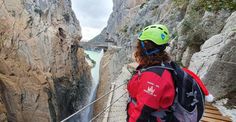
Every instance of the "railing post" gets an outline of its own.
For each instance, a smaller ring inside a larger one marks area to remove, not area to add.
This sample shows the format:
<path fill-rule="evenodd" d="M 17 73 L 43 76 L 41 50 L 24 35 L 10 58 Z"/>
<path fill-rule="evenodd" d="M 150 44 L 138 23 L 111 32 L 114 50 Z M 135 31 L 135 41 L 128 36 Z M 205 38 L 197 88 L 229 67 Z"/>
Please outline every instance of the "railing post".
<path fill-rule="evenodd" d="M 109 95 L 107 105 L 107 107 L 111 104 L 114 92 L 115 85 L 114 81 L 112 84 L 111 82 L 111 91 L 114 91 L 110 94 Z M 109 107 L 108 111 L 107 109 L 104 115 L 103 121 L 101 122 L 108 122 L 109 112 L 110 114 L 110 108 L 112 107 Z"/>

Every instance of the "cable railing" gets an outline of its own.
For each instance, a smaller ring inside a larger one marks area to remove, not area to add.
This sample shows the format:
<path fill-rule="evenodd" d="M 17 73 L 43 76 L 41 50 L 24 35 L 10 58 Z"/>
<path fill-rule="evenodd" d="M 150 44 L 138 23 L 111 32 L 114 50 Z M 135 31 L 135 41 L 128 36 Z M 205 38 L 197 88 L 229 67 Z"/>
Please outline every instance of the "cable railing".
<path fill-rule="evenodd" d="M 101 115 L 109 108 L 122 98 L 123 96 L 127 94 L 127 92 L 124 93 L 112 103 L 108 106 L 105 108 L 99 113 L 88 122 L 91 122 L 96 119 Z"/>
<path fill-rule="evenodd" d="M 72 117 L 81 112 L 87 108 L 92 105 L 96 102 L 100 100 L 116 90 L 122 86 L 128 83 L 127 82 L 126 80 L 125 82 L 116 87 L 103 95 L 97 99 L 90 103 L 86 105 L 80 109 L 76 112 L 66 118 L 61 121 L 61 122 L 65 122 L 71 118 Z M 109 108 L 121 98 L 126 94 L 128 93 L 126 91 L 125 93 L 121 95 L 121 96 L 108 106 L 105 108 L 103 110 L 90 120 L 90 122 L 91 122 L 97 118 L 101 115 Z"/>

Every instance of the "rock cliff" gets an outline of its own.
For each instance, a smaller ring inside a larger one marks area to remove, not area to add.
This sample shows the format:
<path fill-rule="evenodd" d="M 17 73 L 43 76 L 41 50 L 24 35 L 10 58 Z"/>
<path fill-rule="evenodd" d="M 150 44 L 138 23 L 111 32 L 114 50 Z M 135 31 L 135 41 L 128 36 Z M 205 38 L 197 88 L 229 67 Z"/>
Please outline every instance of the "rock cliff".
<path fill-rule="evenodd" d="M 90 44 L 94 43 L 98 44 L 98 43 L 109 46 L 108 47 L 107 55 L 111 55 L 109 60 L 104 60 L 101 67 L 107 67 L 101 71 L 101 76 L 105 75 L 105 80 L 109 80 L 106 85 L 111 86 L 111 84 L 119 74 L 123 65 L 126 63 L 131 62 L 131 55 L 136 43 L 137 36 L 143 27 L 156 23 L 161 23 L 167 25 L 170 30 L 171 36 L 171 44 L 167 50 L 172 55 L 172 59 L 176 61 L 181 65 L 188 67 L 200 75 L 204 82 L 212 93 L 214 95 L 218 98 L 224 97 L 228 93 L 236 89 L 234 86 L 236 79 L 234 75 L 236 68 L 235 64 L 236 62 L 234 54 L 236 53 L 235 48 L 235 35 L 236 31 L 235 22 L 235 18 L 236 2 L 232 0 L 226 2 L 221 0 L 214 2 L 209 0 L 205 1 L 201 0 L 113 0 L 114 5 L 112 14 L 110 16 L 107 27 L 96 37 L 90 41 Z M 97 89 L 101 91 L 96 95 L 100 96 L 108 91 L 101 87 Z M 109 52 L 109 49 L 113 50 L 110 45 L 121 47 L 114 52 Z M 104 79 L 101 79 L 102 85 L 104 83 Z M 102 107 L 99 103 L 97 106 Z M 110 73 L 106 75 L 102 73 Z"/>
<path fill-rule="evenodd" d="M 37 122 L 41 121 L 44 122 L 51 121 L 55 122 L 61 120 L 79 109 L 86 101 L 85 97 L 88 96 L 91 82 L 90 69 L 85 60 L 85 56 L 83 50 L 79 47 L 79 42 L 81 38 L 81 31 L 79 23 L 74 14 L 71 8 L 71 0 L 0 0 L 0 82 L 0 121 Z"/>
<path fill-rule="evenodd" d="M 236 16 L 236 12 L 235 12 L 231 14 L 231 16 L 226 20 L 226 24 L 220 33 L 213 36 L 211 38 L 204 42 L 204 43 L 201 47 L 200 51 L 194 54 L 191 59 L 190 64 L 190 68 L 194 71 L 198 73 L 205 82 L 205 83 L 208 87 L 214 93 L 216 97 L 221 97 L 227 94 L 232 91 L 236 91 L 236 86 L 234 85 L 236 82 L 236 76 L 234 75 L 236 70 L 236 60 L 235 62 L 236 56 L 235 57 L 236 49 L 236 31 L 232 29 L 236 29 L 236 21 L 235 23 Z"/>

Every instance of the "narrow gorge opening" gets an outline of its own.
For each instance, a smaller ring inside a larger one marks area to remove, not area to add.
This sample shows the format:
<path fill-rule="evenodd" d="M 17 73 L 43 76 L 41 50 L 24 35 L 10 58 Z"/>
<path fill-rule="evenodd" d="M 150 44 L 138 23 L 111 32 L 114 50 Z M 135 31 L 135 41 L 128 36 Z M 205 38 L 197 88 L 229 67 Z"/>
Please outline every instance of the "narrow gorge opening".
<path fill-rule="evenodd" d="M 71 0 L 72 4 L 72 8 L 77 18 L 80 22 L 82 37 L 80 44 L 80 45 L 84 45 L 81 43 L 85 43 L 94 38 L 101 33 L 102 30 L 107 26 L 107 22 L 110 15 L 112 11 L 113 3 L 112 1 L 103 0 L 97 1 L 90 0 L 86 1 L 80 0 Z M 99 74 L 100 62 L 102 58 L 103 54 L 103 50 L 99 49 L 95 51 L 95 50 L 87 48 L 83 48 L 85 49 L 84 51 L 86 55 L 86 60 L 89 65 L 90 65 L 91 69 L 92 83 L 90 87 L 90 94 L 84 98 L 87 103 L 82 106 L 84 106 L 92 102 L 96 97 L 96 93 L 99 82 Z M 87 122 L 92 118 L 93 114 L 93 105 L 91 105 L 80 113 L 80 121 L 83 122 Z"/>
<path fill-rule="evenodd" d="M 92 51 L 86 50 L 85 53 L 87 54 L 86 59 L 86 60 L 91 67 L 92 83 L 90 95 L 88 97 L 88 103 L 90 103 L 95 100 L 96 96 L 96 93 L 99 82 L 100 74 L 100 62 L 102 58 L 104 53 L 103 50 L 99 51 Z M 81 118 L 82 122 L 86 122 L 90 120 L 92 118 L 93 112 L 93 105 L 92 105 L 86 109 L 83 113 L 83 118 Z"/>

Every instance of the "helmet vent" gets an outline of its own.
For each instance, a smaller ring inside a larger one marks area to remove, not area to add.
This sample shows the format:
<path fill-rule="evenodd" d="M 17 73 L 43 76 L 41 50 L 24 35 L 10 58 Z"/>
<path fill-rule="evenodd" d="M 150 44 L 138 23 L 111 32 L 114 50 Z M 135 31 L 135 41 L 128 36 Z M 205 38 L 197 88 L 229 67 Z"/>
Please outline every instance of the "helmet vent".
<path fill-rule="evenodd" d="M 156 28 L 156 26 L 151 26 L 151 28 Z"/>
<path fill-rule="evenodd" d="M 158 28 L 158 29 L 163 30 L 163 28 L 159 27 Z"/>
<path fill-rule="evenodd" d="M 163 32 L 167 35 L 169 34 L 165 31 Z"/>
<path fill-rule="evenodd" d="M 145 28 L 144 31 L 148 29 L 149 28 Z"/>

